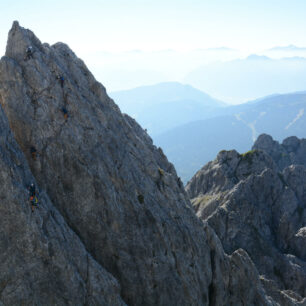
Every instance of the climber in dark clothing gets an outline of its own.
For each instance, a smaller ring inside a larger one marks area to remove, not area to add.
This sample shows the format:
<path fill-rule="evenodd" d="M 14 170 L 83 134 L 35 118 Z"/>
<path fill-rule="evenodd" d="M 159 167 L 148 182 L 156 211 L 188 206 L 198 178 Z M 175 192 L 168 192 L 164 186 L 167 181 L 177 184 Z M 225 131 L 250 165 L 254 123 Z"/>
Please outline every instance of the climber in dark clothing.
<path fill-rule="evenodd" d="M 37 155 L 37 151 L 35 147 L 32 146 L 30 149 L 31 155 L 34 161 L 35 160 L 36 160 Z"/>
<path fill-rule="evenodd" d="M 37 207 L 38 200 L 36 194 L 36 188 L 34 184 L 35 183 L 31 183 L 28 189 L 29 191 L 29 200 L 31 204 L 31 208 L 32 212 L 34 212 L 36 205 Z"/>
<path fill-rule="evenodd" d="M 61 109 L 65 119 L 67 120 L 68 118 L 68 112 L 66 108 L 64 107 Z"/>
<path fill-rule="evenodd" d="M 64 78 L 62 75 L 60 78 L 60 82 L 62 89 L 64 85 Z"/>
<path fill-rule="evenodd" d="M 64 86 L 64 77 L 59 75 L 58 74 L 57 78 L 60 82 L 61 88 L 65 87 Z"/>
<path fill-rule="evenodd" d="M 29 187 L 28 188 L 30 197 L 34 197 L 36 194 L 36 188 L 34 184 L 35 183 L 31 183 Z"/>
<path fill-rule="evenodd" d="M 33 58 L 33 50 L 32 46 L 28 46 L 26 50 L 26 55 L 25 59 L 29 60 L 29 59 Z"/>

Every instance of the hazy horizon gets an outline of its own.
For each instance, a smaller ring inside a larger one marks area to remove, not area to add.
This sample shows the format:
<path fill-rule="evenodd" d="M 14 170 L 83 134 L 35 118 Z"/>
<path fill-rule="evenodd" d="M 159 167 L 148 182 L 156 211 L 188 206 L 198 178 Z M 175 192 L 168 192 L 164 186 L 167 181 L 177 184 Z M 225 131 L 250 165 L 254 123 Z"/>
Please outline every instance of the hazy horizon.
<path fill-rule="evenodd" d="M 222 91 L 223 87 L 213 89 L 197 80 L 193 82 L 187 81 L 187 77 L 196 70 L 217 63 L 227 63 L 238 59 L 243 60 L 252 54 L 263 55 L 276 59 L 287 57 L 297 57 L 306 58 L 306 37 L 303 30 L 306 25 L 306 21 L 303 14 L 306 10 L 306 3 L 296 0 L 289 2 L 272 0 L 268 2 L 261 0 L 235 0 L 230 3 L 225 0 L 208 1 L 198 0 L 184 0 L 148 1 L 132 0 L 128 2 L 121 0 L 110 1 L 102 0 L 89 0 L 85 5 L 80 1 L 46 1 L 42 4 L 39 0 L 17 1 L 2 1 L 0 24 L 2 31 L 0 39 L 0 48 L 4 56 L 7 36 L 14 20 L 18 20 L 21 26 L 31 29 L 42 41 L 52 44 L 61 41 L 67 43 L 76 54 L 83 59 L 95 76 L 110 92 L 170 81 L 175 81 L 189 84 L 224 102 L 235 104 L 258 98 L 270 94 L 301 90 L 300 86 L 283 86 L 275 87 L 269 92 L 265 90 L 240 96 Z M 280 69 L 286 75 L 286 69 Z M 291 64 L 290 73 L 294 72 Z M 239 89 L 239 82 L 234 84 Z M 237 75 L 237 82 L 241 81 Z"/>

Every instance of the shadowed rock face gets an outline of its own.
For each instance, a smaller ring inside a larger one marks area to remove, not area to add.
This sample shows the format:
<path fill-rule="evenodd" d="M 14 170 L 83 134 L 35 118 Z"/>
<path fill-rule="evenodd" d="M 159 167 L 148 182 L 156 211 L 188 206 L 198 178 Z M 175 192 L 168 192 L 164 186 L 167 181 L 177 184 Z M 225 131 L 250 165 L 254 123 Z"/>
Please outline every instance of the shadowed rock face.
<path fill-rule="evenodd" d="M 12 135 L 6 118 L 1 107 L 0 112 L 0 197 L 1 201 L 0 210 L 1 221 L 0 226 L 0 305 L 7 305 L 120 305 L 124 304 L 120 296 L 120 287 L 115 279 L 93 259 L 75 233 L 71 230 L 43 190 L 39 191 L 39 207 L 32 214 L 27 189 L 30 183 L 35 181 L 24 156 Z"/>
<path fill-rule="evenodd" d="M 226 252 L 231 253 L 240 248 L 246 250 L 259 271 L 265 290 L 281 305 L 306 305 L 306 262 L 305 251 L 306 199 L 306 170 L 304 166 L 298 165 L 291 165 L 280 172 L 280 169 L 269 155 L 262 151 L 254 150 L 241 155 L 234 151 L 221 151 L 216 159 L 203 167 L 193 178 L 186 187 L 186 191 L 190 196 L 198 216 L 207 222 L 216 232 L 221 241 Z M 275 148 L 272 154 L 278 154 Z"/>
<path fill-rule="evenodd" d="M 39 237 L 30 235 L 35 248 L 29 251 L 21 247 L 23 263 L 28 252 L 29 262 L 36 260 L 43 263 L 35 274 L 30 273 L 27 290 L 29 297 L 25 303 L 49 305 L 59 304 L 84 305 L 120 305 L 124 302 L 131 305 L 259 305 L 276 305 L 262 288 L 257 270 L 246 252 L 240 249 L 229 255 L 224 254 L 221 242 L 208 224 L 202 222 L 195 216 L 181 182 L 161 150 L 154 147 L 150 138 L 134 120 L 124 115 L 107 95 L 104 87 L 96 81 L 84 64 L 66 45 L 59 43 L 52 46 L 41 44 L 32 32 L 21 27 L 15 22 L 9 34 L 6 55 L 0 62 L 0 102 L 7 116 L 18 145 L 13 141 L 18 156 L 24 156 L 20 162 L 12 154 L 12 164 L 14 168 L 24 166 L 29 177 L 22 176 L 18 178 L 20 193 L 9 193 L 22 208 L 27 222 L 17 227 L 34 232 L 42 238 L 46 261 L 41 260 L 37 254 L 44 254 L 36 245 L 40 242 Z M 31 216 L 25 197 L 25 186 L 33 179 L 32 172 L 41 190 L 41 207 Z M 6 295 L 1 294 L 0 301 L 9 304 L 18 304 L 22 293 L 11 294 L 15 299 L 5 301 Z M 33 48 L 33 58 L 25 59 L 25 50 L 30 44 Z M 13 263 L 18 261 L 18 254 L 13 248 L 9 254 Z M 18 284 L 10 270 L 7 274 L 13 285 Z M 10 223 L 3 231 L 7 236 L 11 229 Z M 24 266 L 25 271 L 34 266 L 27 262 Z M 4 172 L 7 178 L 11 173 L 8 167 Z M 7 190 L 15 190 L 9 188 L 3 191 L 3 197 L 7 197 Z M 36 159 L 32 155 L 33 147 L 36 151 Z M 58 76 L 63 76 L 64 82 L 59 81 Z M 0 271 L 6 270 L 1 262 Z M 31 284 L 33 274 L 36 282 Z M 46 287 L 35 287 L 45 283 Z M 22 221 L 22 216 L 15 216 Z"/>
<path fill-rule="evenodd" d="M 181 184 L 177 178 L 174 170 L 160 150 L 155 149 L 147 135 L 137 125 L 133 120 L 124 118 L 118 108 L 107 95 L 103 86 L 97 83 L 82 61 L 65 45 L 59 43 L 52 46 L 42 45 L 32 32 L 24 29 L 15 23 L 9 34 L 6 55 L 1 61 L 1 103 L 6 112 L 17 141 L 27 157 L 32 171 L 41 187 L 45 189 L 53 202 L 67 221 L 69 225 L 79 236 L 95 259 L 116 277 L 122 285 L 122 296 L 128 304 L 169 304 L 173 300 L 183 304 L 183 298 L 191 303 L 204 302 L 206 292 L 200 292 L 199 287 L 208 288 L 209 276 L 203 273 L 209 260 L 205 236 L 201 224 L 193 214 Z M 33 47 L 33 58 L 24 61 L 25 48 L 30 45 Z M 33 161 L 30 151 L 31 146 L 37 149 L 37 158 Z M 193 237 L 202 237 L 203 243 L 200 247 Z M 68 119 L 65 119 L 61 111 L 64 106 L 68 112 Z M 62 88 L 57 76 L 64 76 L 64 83 Z"/>

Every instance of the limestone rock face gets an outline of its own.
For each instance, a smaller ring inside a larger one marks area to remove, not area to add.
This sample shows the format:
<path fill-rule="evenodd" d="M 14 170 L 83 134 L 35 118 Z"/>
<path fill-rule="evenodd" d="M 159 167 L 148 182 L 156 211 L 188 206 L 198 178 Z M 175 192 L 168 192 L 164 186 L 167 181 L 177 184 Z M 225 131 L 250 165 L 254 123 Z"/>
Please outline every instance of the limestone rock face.
<path fill-rule="evenodd" d="M 271 136 L 266 134 L 261 134 L 258 138 L 254 144 L 253 149 L 261 150 L 264 151 L 273 158 L 274 161 L 281 170 L 288 166 L 293 164 L 306 166 L 306 139 L 298 139 L 297 137 L 293 136 L 284 139 L 282 144 L 280 144 L 276 141 L 273 140 Z"/>
<path fill-rule="evenodd" d="M 204 222 L 204 226 L 205 232 L 208 238 L 210 249 L 210 254 L 212 274 L 212 281 L 209 287 L 209 298 L 208 305 L 212 305 L 225 306 L 229 305 L 233 306 L 254 305 L 278 305 L 264 290 L 260 282 L 258 271 L 248 255 L 243 249 L 238 249 L 229 256 L 224 253 L 221 242 L 214 231 L 208 224 L 207 222 Z"/>
<path fill-rule="evenodd" d="M 24 304 L 57 305 L 119 305 L 124 303 L 132 305 L 236 305 L 278 305 L 264 291 L 256 268 L 245 251 L 239 249 L 230 255 L 225 254 L 220 240 L 210 226 L 196 217 L 184 188 L 175 171 L 161 150 L 156 148 L 147 134 L 132 118 L 124 115 L 107 95 L 104 87 L 96 81 L 85 65 L 65 44 L 59 43 L 52 46 L 40 42 L 32 32 L 21 27 L 15 22 L 9 34 L 6 55 L 0 60 L 0 101 L 18 145 L 14 141 L 14 153 L 3 159 L 12 158 L 4 172 L 4 181 L 16 173 L 21 173 L 17 181 L 1 191 L 3 199 L 10 196 L 9 201 L 15 204 L 3 208 L 3 214 L 12 219 L 20 218 L 15 235 L 25 237 L 27 243 L 17 239 L 21 257 L 14 249 L 10 249 L 11 267 L 5 275 L 13 288 L 8 287 L 6 296 L 2 291 L 0 299 L 4 304 L 20 304 L 18 298 L 10 299 L 13 290 L 18 293 L 19 279 L 28 277 L 23 285 L 29 296 Z M 41 209 L 31 214 L 25 198 L 25 185 L 35 178 L 40 190 Z M 4 226 L 1 253 L 9 245 L 6 237 L 12 230 L 13 220 Z M 7 271 L 4 259 L 0 265 L 1 272 Z M 30 56 L 25 56 L 26 50 L 31 45 L 33 51 Z M 244 169 L 236 175 L 243 177 L 248 176 Z M 22 265 L 23 269 L 15 275 L 14 269 Z M 20 216 L 13 213 L 19 209 Z M 34 275 L 31 269 L 38 269 Z"/>
<path fill-rule="evenodd" d="M 193 178 L 186 187 L 198 216 L 209 224 L 216 232 L 221 241 L 226 252 L 231 253 L 241 248 L 246 250 L 259 272 L 263 284 L 267 293 L 281 305 L 306 305 L 306 263 L 305 258 L 306 192 L 306 167 L 298 165 L 292 165 L 286 168 L 281 172 L 273 159 L 277 151 L 277 145 L 269 136 L 262 140 L 262 147 L 266 147 L 268 140 L 268 147 L 274 147 L 272 157 L 262 151 L 254 150 L 241 155 L 234 151 L 220 152 L 217 158 L 202 168 Z"/>
<path fill-rule="evenodd" d="M 254 150 L 241 155 L 237 151 L 233 150 L 231 151 L 220 151 L 215 160 L 210 162 L 197 172 L 190 182 L 187 184 L 186 189 L 190 197 L 193 198 L 201 194 L 212 194 L 221 193 L 232 188 L 241 180 L 246 179 L 250 174 L 261 173 L 267 166 L 276 170 L 276 166 L 271 158 L 266 154 Z M 213 175 L 210 175 L 213 171 Z"/>
<path fill-rule="evenodd" d="M 24 156 L 13 137 L 2 108 L 0 108 L 0 181 L 1 186 L 0 195 L 0 214 L 1 218 L 0 227 L 0 305 L 125 305 L 120 296 L 120 288 L 118 282 L 104 269 L 98 264 L 86 250 L 83 244 L 77 236 L 70 228 L 52 203 L 44 190 L 40 190 L 38 207 L 32 214 L 27 187 L 35 180 Z"/>
<path fill-rule="evenodd" d="M 6 113 L 17 141 L 27 157 L 31 169 L 39 184 L 47 193 L 74 232 L 78 235 L 94 258 L 118 279 L 121 286 L 121 294 L 126 303 L 133 305 L 182 303 L 204 303 L 208 295 L 199 288 L 208 288 L 210 275 L 203 273 L 209 262 L 209 255 L 206 251 L 207 245 L 201 224 L 193 214 L 182 185 L 178 181 L 173 166 L 169 164 L 162 152 L 156 149 L 145 134 L 132 119 L 125 118 L 115 104 L 107 95 L 104 87 L 96 81 L 84 64 L 66 45 L 59 43 L 52 46 L 41 44 L 31 31 L 22 28 L 15 22 L 9 34 L 6 55 L 0 62 L 1 103 Z M 31 44 L 33 50 L 33 58 L 24 60 L 25 49 Z M 33 159 L 30 151 L 33 146 L 37 151 L 37 158 Z M 202 237 L 203 243 L 200 247 L 194 237 Z M 68 111 L 68 118 L 64 118 L 63 107 Z M 56 77 L 64 77 L 63 85 Z"/>

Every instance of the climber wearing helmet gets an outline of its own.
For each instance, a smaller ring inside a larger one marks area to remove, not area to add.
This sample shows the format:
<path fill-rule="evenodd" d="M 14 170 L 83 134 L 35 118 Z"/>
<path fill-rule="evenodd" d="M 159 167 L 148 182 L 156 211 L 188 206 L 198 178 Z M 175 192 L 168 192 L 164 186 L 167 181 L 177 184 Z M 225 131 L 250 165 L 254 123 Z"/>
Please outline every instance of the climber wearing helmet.
<path fill-rule="evenodd" d="M 65 119 L 67 120 L 68 118 L 68 112 L 66 108 L 64 107 L 61 109 Z"/>
<path fill-rule="evenodd" d="M 57 78 L 60 82 L 61 87 L 63 88 L 64 86 L 64 77 L 60 75 L 58 75 Z"/>
<path fill-rule="evenodd" d="M 28 189 L 29 191 L 29 193 L 30 197 L 34 197 L 36 194 L 36 188 L 34 183 L 31 183 Z"/>
<path fill-rule="evenodd" d="M 34 213 L 35 206 L 37 206 L 38 200 L 36 194 L 36 188 L 34 183 L 31 183 L 28 189 L 29 191 L 29 200 L 31 204 L 32 213 L 33 211 Z"/>
<path fill-rule="evenodd" d="M 26 50 L 26 55 L 25 59 L 29 60 L 29 59 L 33 58 L 33 50 L 32 46 L 28 46 Z"/>

